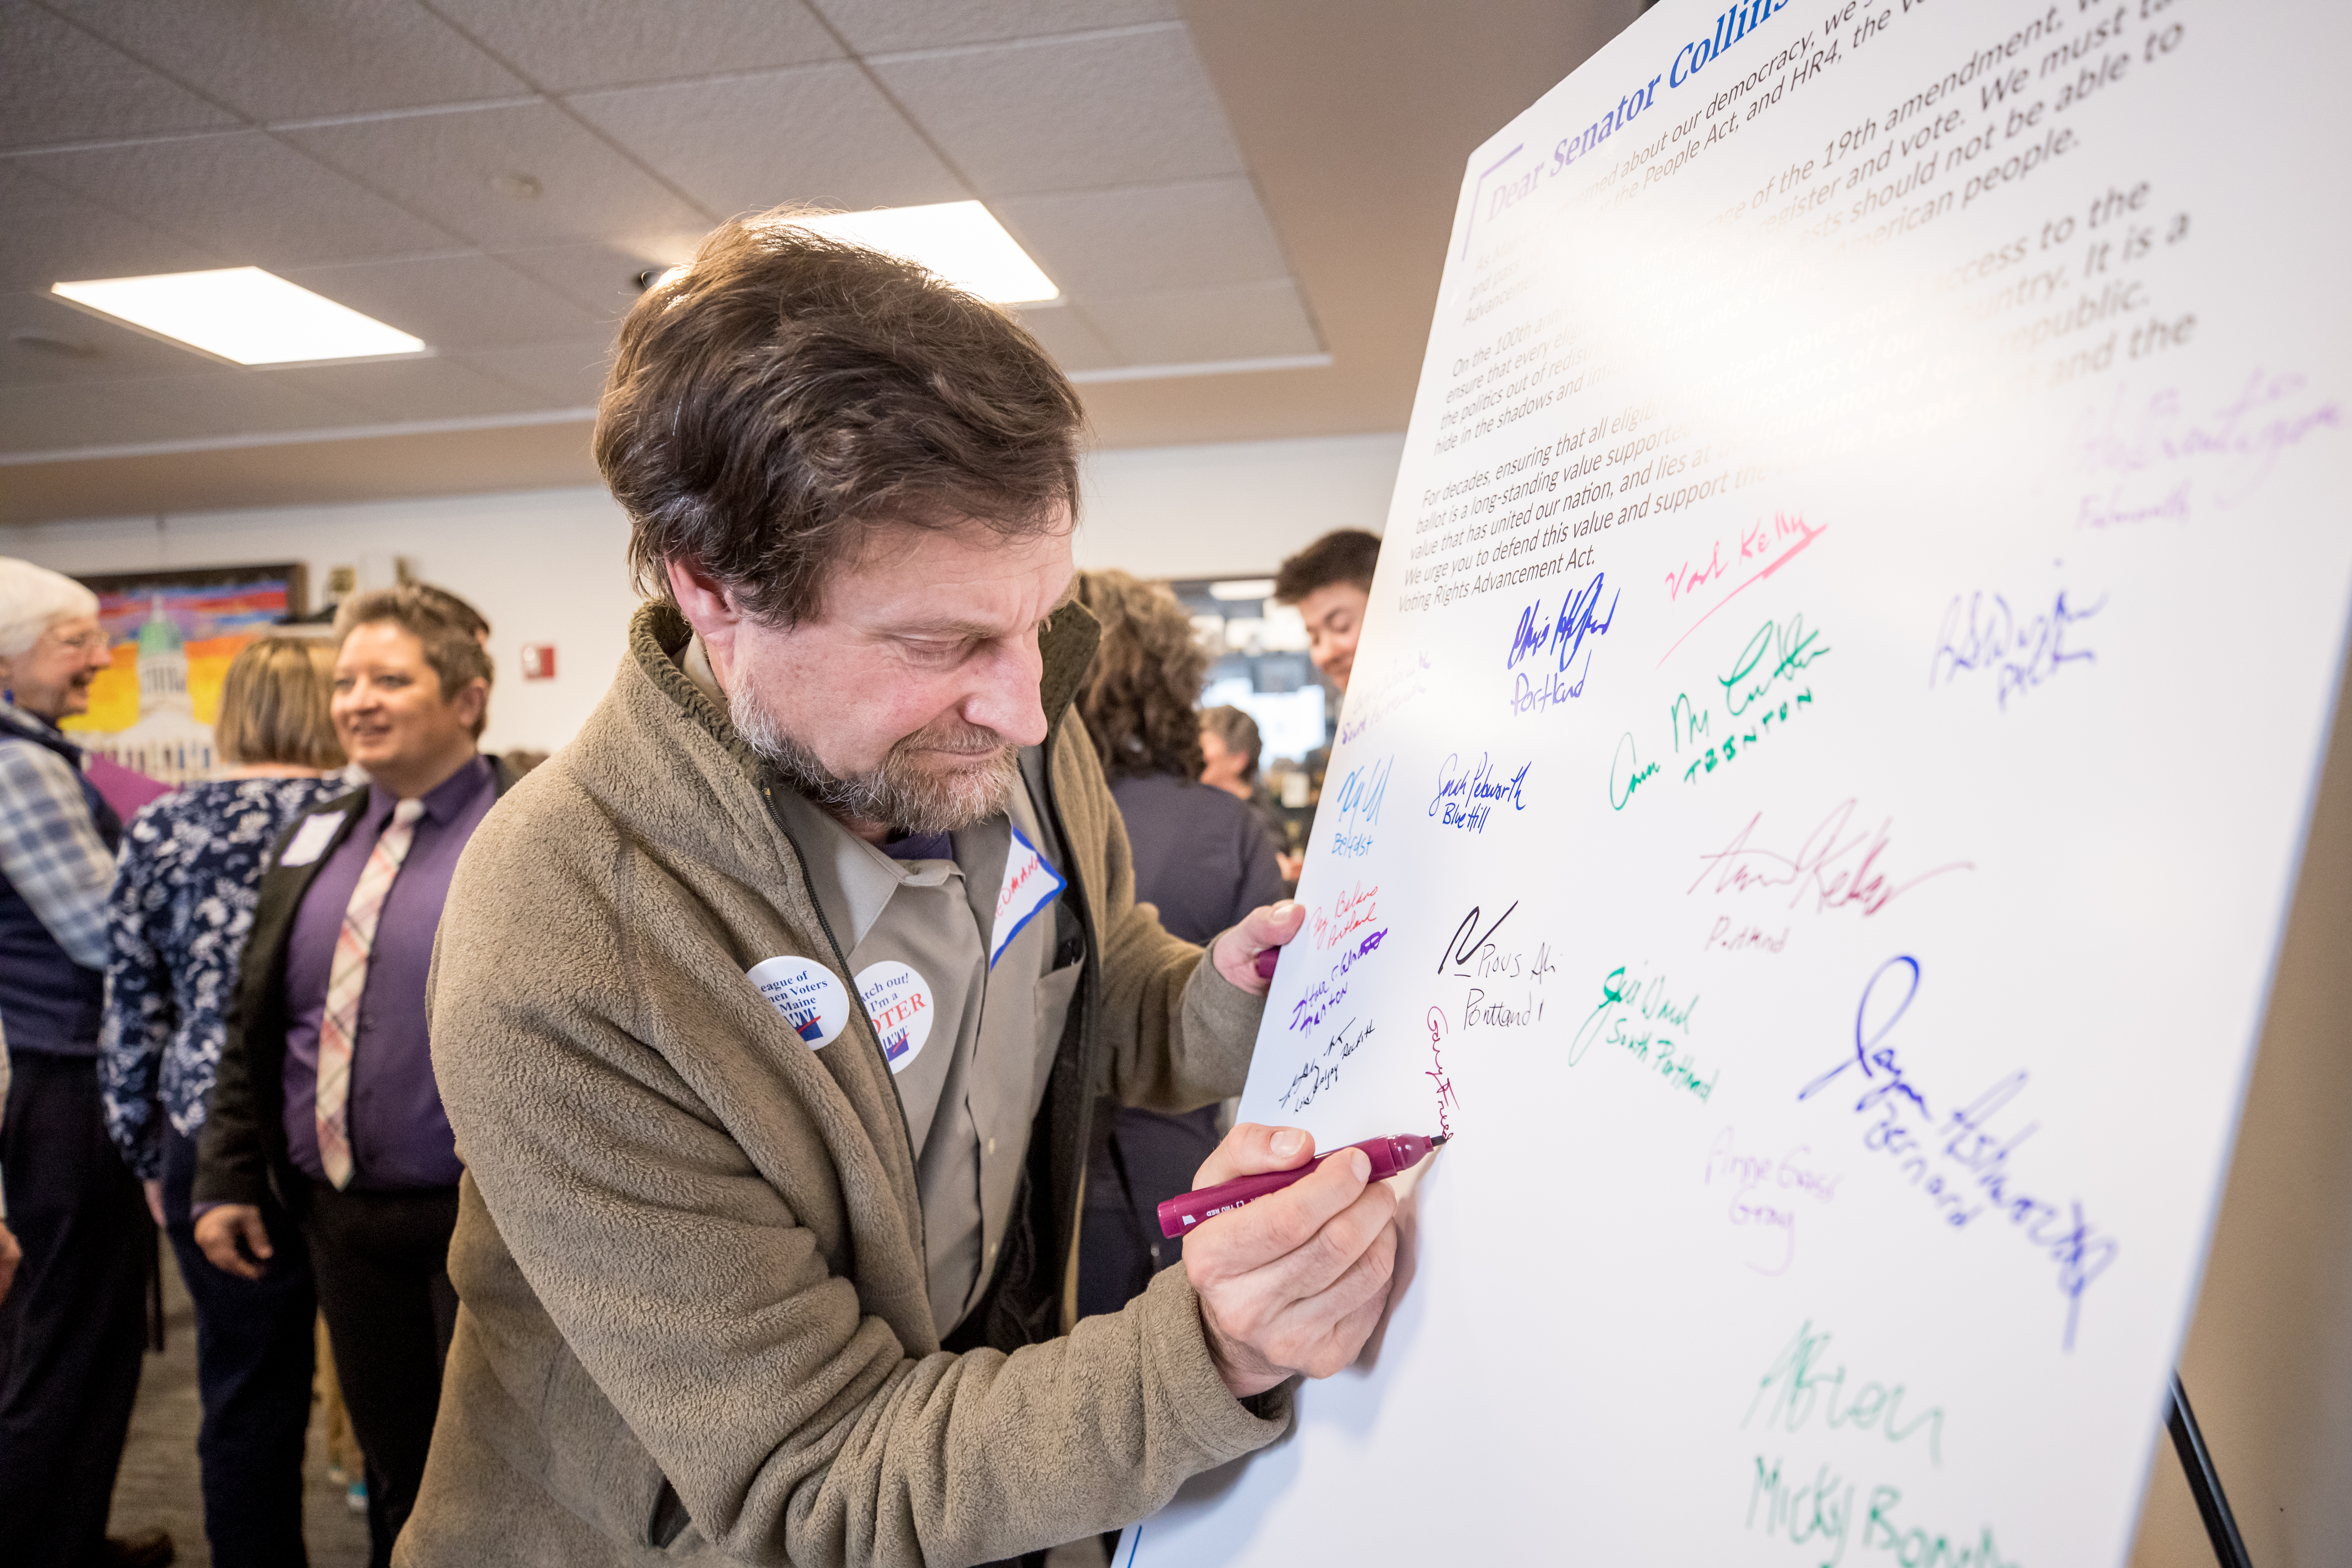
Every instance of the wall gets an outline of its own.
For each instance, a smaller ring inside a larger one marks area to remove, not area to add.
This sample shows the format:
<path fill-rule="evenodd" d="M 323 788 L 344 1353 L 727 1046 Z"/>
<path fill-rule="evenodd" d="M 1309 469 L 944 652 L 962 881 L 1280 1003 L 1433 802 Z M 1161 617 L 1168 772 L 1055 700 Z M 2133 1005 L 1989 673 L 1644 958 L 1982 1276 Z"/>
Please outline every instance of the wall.
<path fill-rule="evenodd" d="M 0 529 L 0 550 L 69 573 L 92 574 L 298 560 L 309 563 L 314 604 L 330 568 L 404 557 L 415 575 L 450 588 L 476 604 L 492 623 L 497 677 L 486 747 L 553 749 L 572 734 L 601 696 L 625 648 L 625 623 L 636 602 L 624 566 L 626 519 L 602 489 L 578 489 L 388 502 L 51 523 Z M 1403 437 L 1381 435 L 1100 452 L 1088 458 L 1077 558 L 1084 566 L 1118 566 L 1149 577 L 1269 574 L 1281 558 L 1332 527 L 1381 527 Z M 559 650 L 555 679 L 523 681 L 518 648 L 525 643 L 554 643 Z"/>

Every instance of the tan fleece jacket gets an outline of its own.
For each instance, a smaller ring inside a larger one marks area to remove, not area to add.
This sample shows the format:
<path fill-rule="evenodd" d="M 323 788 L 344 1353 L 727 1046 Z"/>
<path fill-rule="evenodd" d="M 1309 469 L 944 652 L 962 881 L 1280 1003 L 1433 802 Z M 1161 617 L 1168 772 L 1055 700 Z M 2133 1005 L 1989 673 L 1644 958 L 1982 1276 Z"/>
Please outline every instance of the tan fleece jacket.
<path fill-rule="evenodd" d="M 753 757 L 672 661 L 688 632 L 672 607 L 649 605 L 633 622 L 631 655 L 580 738 L 510 792 L 469 844 L 446 902 L 431 996 L 435 1069 L 467 1169 L 449 1268 L 463 1301 L 423 1492 L 394 1557 L 402 1568 L 520 1563 L 968 1564 L 1008 1557 L 1145 1517 L 1190 1476 L 1270 1442 L 1288 1422 L 1285 1398 L 1236 1402 L 1215 1374 L 1184 1270 L 1168 1269 L 1129 1308 L 1012 1352 L 942 1353 L 930 1319 L 914 1163 L 886 1062 L 859 1008 L 848 1037 L 813 1053 L 743 976 L 763 958 L 805 954 L 833 968 L 854 996 Z M 1045 637 L 1050 784 L 1089 926 L 1086 1084 L 1130 1103 L 1184 1109 L 1235 1092 L 1244 1076 L 1257 1008 L 1134 901 L 1127 839 L 1082 724 L 1066 710 L 1095 641 L 1092 622 L 1073 605 Z M 1088 1093 L 1055 1090 L 1038 1126 L 1068 1121 Z M 1065 1269 L 1075 1234 L 1052 1237 L 1051 1268 Z"/>

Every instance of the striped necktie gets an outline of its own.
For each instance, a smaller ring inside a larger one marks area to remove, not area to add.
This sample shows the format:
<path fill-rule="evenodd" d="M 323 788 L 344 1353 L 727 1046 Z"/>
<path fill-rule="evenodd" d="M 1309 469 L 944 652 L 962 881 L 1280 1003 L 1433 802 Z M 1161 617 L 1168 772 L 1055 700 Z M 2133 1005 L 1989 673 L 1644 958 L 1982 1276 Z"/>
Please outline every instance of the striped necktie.
<path fill-rule="evenodd" d="M 383 906 L 413 841 L 415 825 L 425 810 L 421 799 L 399 801 L 390 823 L 376 842 L 351 897 L 339 934 L 320 1029 L 315 1121 L 320 1156 L 328 1179 L 338 1190 L 347 1186 L 354 1172 L 347 1122 L 347 1107 L 350 1075 L 370 956 Z"/>

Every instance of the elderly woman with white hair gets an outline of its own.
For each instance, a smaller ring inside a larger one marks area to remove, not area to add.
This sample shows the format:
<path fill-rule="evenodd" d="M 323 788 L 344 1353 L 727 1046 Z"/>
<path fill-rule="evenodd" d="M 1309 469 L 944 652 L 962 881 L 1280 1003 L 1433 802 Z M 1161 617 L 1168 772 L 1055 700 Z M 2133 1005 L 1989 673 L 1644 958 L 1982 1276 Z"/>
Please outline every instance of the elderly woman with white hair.
<path fill-rule="evenodd" d="M 153 1226 L 139 1184 L 106 1136 L 97 1066 L 108 940 L 105 912 L 122 824 L 86 773 L 81 751 L 57 727 L 60 719 L 87 710 L 90 679 L 111 661 L 93 594 L 68 577 L 22 561 L 0 557 L 0 1017 L 12 1072 L 0 1131 L 0 1176 L 23 1257 L 7 1307 L 16 1324 L 0 1400 L 0 1510 L 12 1564 L 170 1562 L 169 1538 L 110 1542 L 104 1534 L 110 1497 L 139 1380 L 144 1330 L 144 1287 L 156 1253 Z"/>

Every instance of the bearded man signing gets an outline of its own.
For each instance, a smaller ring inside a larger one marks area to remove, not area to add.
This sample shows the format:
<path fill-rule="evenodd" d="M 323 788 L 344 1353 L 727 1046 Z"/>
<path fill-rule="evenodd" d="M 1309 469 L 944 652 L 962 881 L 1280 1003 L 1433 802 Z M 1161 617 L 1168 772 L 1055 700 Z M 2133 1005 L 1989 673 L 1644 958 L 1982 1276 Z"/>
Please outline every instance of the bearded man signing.
<path fill-rule="evenodd" d="M 1010 318 L 913 267 L 771 220 L 720 229 L 685 271 L 646 295 L 625 325 L 597 428 L 598 460 L 632 521 L 632 559 L 650 589 L 614 687 L 578 740 L 523 782 L 475 837 L 447 900 L 433 1000 L 434 1063 L 467 1170 L 449 1267 L 463 1301 L 425 1490 L 400 1544 L 402 1563 L 973 1563 L 1016 1558 L 1148 1515 L 1188 1477 L 1267 1443 L 1285 1428 L 1290 1379 L 1351 1363 L 1385 1304 L 1394 1246 L 1391 1195 L 1347 1159 L 1189 1237 L 1184 1261 L 1119 1312 L 1074 1321 L 1076 1228 L 1095 1099 L 1183 1110 L 1238 1090 L 1264 1000 L 1253 961 L 1303 923 L 1295 906 L 1259 910 L 1204 950 L 1169 937 L 1134 897 L 1127 839 L 1073 699 L 1094 648 L 1094 623 L 1069 597 L 1079 407 L 1059 372 Z M 1202 1170 L 1202 1184 L 1298 1164 L 1312 1150 L 1303 1132 L 1242 1126 Z"/>

